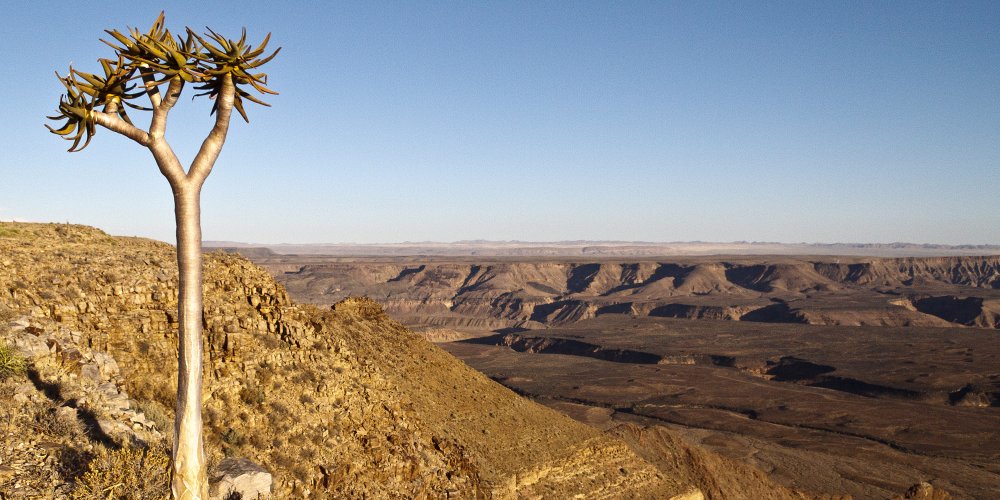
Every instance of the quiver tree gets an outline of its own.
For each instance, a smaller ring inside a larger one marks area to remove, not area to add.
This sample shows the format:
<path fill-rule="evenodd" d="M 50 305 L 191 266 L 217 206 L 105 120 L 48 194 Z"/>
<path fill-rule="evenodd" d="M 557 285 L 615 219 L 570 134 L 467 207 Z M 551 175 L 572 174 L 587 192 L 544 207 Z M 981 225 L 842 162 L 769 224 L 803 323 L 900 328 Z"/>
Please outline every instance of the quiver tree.
<path fill-rule="evenodd" d="M 245 29 L 238 40 L 229 39 L 211 30 L 201 36 L 187 27 L 184 36 L 175 36 L 164 27 L 162 12 L 146 34 L 134 28 L 125 33 L 114 30 L 106 30 L 112 39 L 104 42 L 114 49 L 114 58 L 99 60 L 103 74 L 84 73 L 71 67 L 65 77 L 57 76 L 67 91 L 59 101 L 58 114 L 48 118 L 63 122 L 59 128 L 48 127 L 50 131 L 72 141 L 70 152 L 84 150 L 100 126 L 124 136 L 149 150 L 172 190 L 175 210 L 179 284 L 178 381 L 171 484 L 172 496 L 177 499 L 207 499 L 207 475 L 202 439 L 202 263 L 200 217 L 200 191 L 225 142 L 233 109 L 246 121 L 245 100 L 268 106 L 250 93 L 276 94 L 266 87 L 267 75 L 256 71 L 275 56 L 279 49 L 263 58 L 270 34 L 255 48 L 247 44 Z M 193 85 L 199 96 L 207 95 L 213 102 L 214 124 L 188 168 L 184 168 L 165 138 L 168 116 L 187 85 Z M 131 110 L 151 112 L 148 129 L 137 127 L 127 112 Z"/>

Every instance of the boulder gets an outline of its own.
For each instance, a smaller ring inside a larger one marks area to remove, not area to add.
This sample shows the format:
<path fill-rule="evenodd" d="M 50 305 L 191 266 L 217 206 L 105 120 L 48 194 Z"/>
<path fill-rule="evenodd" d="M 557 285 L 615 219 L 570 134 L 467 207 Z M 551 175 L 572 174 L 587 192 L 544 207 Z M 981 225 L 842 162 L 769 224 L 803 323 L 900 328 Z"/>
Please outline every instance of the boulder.
<path fill-rule="evenodd" d="M 49 353 L 49 347 L 44 339 L 26 331 L 20 331 L 11 336 L 9 340 L 15 349 L 26 358 L 32 359 L 47 356 Z"/>
<path fill-rule="evenodd" d="M 233 498 L 233 493 L 238 494 L 240 499 L 251 500 L 271 498 L 272 475 L 262 467 L 245 458 L 226 458 L 220 462 L 210 484 L 210 499 L 215 500 L 229 500 Z"/>
<path fill-rule="evenodd" d="M 95 386 L 99 385 L 103 382 L 98 365 L 92 363 L 88 363 L 80 366 L 80 378 L 81 382 L 86 381 Z"/>
<path fill-rule="evenodd" d="M 922 482 L 912 486 L 903 496 L 896 496 L 892 500 L 951 500 L 952 496 L 947 492 L 939 488 L 934 487 L 933 485 L 927 482 Z"/>
<path fill-rule="evenodd" d="M 93 357 L 94 361 L 99 369 L 100 373 L 107 379 L 112 380 L 116 378 L 120 375 L 120 369 L 115 359 L 109 354 L 101 352 L 94 352 Z"/>

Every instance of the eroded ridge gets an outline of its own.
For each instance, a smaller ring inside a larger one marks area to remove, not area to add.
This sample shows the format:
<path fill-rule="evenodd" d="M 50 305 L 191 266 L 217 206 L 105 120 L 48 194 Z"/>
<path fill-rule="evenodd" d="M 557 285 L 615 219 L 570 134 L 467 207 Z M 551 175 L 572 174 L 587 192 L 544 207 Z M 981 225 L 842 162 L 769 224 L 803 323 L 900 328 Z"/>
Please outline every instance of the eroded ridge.
<path fill-rule="evenodd" d="M 391 315 L 409 324 L 466 329 L 532 328 L 563 325 L 603 315 L 620 315 L 860 326 L 967 326 L 995 329 L 1000 321 L 1000 257 L 867 258 L 797 257 L 685 258 L 635 261 L 483 260 L 410 257 L 388 262 L 385 258 L 361 258 L 270 255 L 252 257 L 273 272 L 299 300 L 329 305 L 353 293 L 377 298 Z"/>

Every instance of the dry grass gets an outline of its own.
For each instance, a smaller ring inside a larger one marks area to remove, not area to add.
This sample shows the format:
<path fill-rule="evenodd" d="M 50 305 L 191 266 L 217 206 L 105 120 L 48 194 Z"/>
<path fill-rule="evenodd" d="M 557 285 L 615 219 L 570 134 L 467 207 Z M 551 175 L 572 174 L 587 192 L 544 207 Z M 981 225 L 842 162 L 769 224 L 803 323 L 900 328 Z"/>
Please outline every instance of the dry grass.
<path fill-rule="evenodd" d="M 156 449 L 123 448 L 118 450 L 101 449 L 89 465 L 87 471 L 77 482 L 72 498 L 78 500 L 99 498 L 112 500 L 141 499 L 169 499 L 169 459 L 163 451 Z"/>
<path fill-rule="evenodd" d="M 4 381 L 8 378 L 24 374 L 26 366 L 25 359 L 10 346 L 5 343 L 0 343 L 0 381 Z"/>

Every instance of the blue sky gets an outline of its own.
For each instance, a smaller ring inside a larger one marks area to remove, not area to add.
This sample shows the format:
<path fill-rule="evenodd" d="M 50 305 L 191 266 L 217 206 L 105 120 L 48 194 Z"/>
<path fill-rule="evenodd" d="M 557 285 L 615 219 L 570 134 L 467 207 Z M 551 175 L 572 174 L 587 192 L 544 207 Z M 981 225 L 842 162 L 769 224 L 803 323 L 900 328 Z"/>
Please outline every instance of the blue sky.
<path fill-rule="evenodd" d="M 269 66 L 273 108 L 250 107 L 251 125 L 234 121 L 226 147 L 203 191 L 204 238 L 265 243 L 443 241 L 467 239 L 705 241 L 1000 243 L 1000 2 L 415 2 L 298 3 L 250 2 L 172 2 L 165 6 L 168 28 L 207 26 L 235 36 L 243 25 L 256 41 L 269 31 L 282 52 Z M 165 4 L 109 1 L 100 9 L 66 9 L 64 2 L 18 2 L 6 7 L 0 26 L 0 64 L 8 69 L 0 87 L 0 220 L 72 222 L 98 226 L 111 233 L 174 240 L 170 191 L 146 150 L 103 129 L 83 153 L 65 153 L 68 144 L 44 130 L 44 116 L 53 113 L 61 88 L 52 71 L 99 69 L 95 59 L 112 55 L 100 41 L 104 28 L 147 27 Z M 183 98 L 173 113 L 166 136 L 186 163 L 210 126 L 208 100 Z"/>

